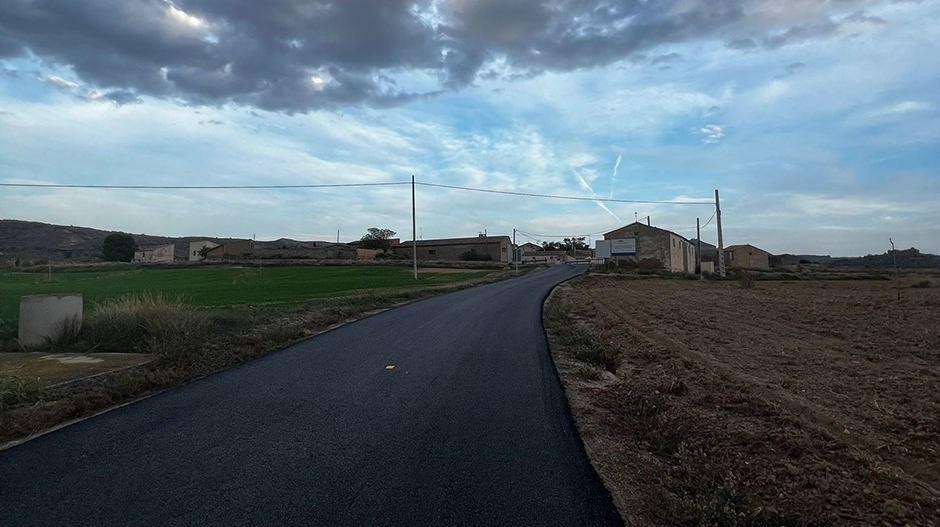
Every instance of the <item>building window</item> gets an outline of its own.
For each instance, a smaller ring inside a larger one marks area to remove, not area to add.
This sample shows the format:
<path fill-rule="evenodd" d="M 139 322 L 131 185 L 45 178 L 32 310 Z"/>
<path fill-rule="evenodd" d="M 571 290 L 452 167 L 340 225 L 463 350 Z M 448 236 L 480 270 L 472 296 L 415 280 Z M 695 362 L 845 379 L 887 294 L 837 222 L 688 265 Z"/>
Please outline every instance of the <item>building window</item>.
<path fill-rule="evenodd" d="M 428 254 L 430 255 L 434 255 L 436 254 L 436 250 L 428 250 Z"/>

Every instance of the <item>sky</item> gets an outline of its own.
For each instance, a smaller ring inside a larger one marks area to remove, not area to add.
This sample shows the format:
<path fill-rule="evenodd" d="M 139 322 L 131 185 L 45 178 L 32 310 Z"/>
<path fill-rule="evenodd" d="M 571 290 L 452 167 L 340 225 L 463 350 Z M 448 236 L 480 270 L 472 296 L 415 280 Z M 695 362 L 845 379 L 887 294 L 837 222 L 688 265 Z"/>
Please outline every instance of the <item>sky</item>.
<path fill-rule="evenodd" d="M 891 237 L 898 247 L 940 253 L 940 1 L 812 0 L 617 1 L 543 0 L 302 1 L 298 0 L 6 0 L 0 3 L 0 183 L 175 185 L 267 185 L 417 181 L 507 191 L 641 201 L 711 201 L 719 188 L 725 244 L 750 243 L 774 253 L 857 255 L 886 252 Z M 0 188 L 0 217 L 159 235 L 308 239 L 359 239 L 369 227 L 390 228 L 411 239 L 411 186 L 285 190 L 121 190 Z M 715 212 L 712 205 L 571 201 L 480 193 L 421 186 L 416 191 L 417 227 L 422 238 L 510 234 L 518 228 L 517 243 L 559 236 L 603 233 L 648 215 L 654 225 L 693 238 L 697 217 L 706 225 Z M 715 220 L 703 230 L 703 241 L 716 242 Z"/>

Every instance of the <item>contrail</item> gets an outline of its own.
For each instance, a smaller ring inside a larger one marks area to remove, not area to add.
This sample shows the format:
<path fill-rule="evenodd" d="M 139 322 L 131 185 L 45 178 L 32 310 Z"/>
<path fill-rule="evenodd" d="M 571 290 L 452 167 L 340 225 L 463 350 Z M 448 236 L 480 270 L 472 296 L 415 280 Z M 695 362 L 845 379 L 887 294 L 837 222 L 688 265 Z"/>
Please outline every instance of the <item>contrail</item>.
<path fill-rule="evenodd" d="M 611 182 L 609 199 L 613 199 L 614 186 L 616 181 L 617 173 L 619 166 L 621 162 L 621 155 L 618 155 L 613 172 Z"/>
<path fill-rule="evenodd" d="M 577 177 L 582 188 L 590 193 L 592 197 L 596 197 L 596 196 L 592 188 L 580 174 L 572 166 L 572 171 Z M 603 203 L 599 201 L 594 201 L 595 204 L 615 218 L 619 222 L 617 223 L 622 223 L 622 220 L 614 213 Z"/>

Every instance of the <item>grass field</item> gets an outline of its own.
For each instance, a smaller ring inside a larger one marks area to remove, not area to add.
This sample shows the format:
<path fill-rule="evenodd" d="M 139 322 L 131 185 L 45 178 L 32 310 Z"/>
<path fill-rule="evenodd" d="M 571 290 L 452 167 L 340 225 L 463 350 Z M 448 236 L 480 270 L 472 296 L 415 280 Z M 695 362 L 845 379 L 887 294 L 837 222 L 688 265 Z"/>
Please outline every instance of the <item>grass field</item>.
<path fill-rule="evenodd" d="M 411 268 L 402 267 L 335 266 L 329 267 L 217 268 L 181 269 L 143 269 L 123 271 L 62 272 L 52 274 L 52 281 L 45 273 L 0 273 L 0 318 L 17 317 L 20 297 L 25 295 L 79 293 L 84 295 L 86 308 L 99 302 L 129 294 L 148 292 L 160 292 L 171 297 L 180 296 L 187 302 L 203 306 L 215 306 L 252 305 L 295 302 L 354 293 L 361 290 L 412 288 L 457 283 L 470 279 L 484 277 L 493 271 L 486 270 L 462 270 L 455 272 L 430 271 L 421 273 L 418 281 L 413 280 Z"/>

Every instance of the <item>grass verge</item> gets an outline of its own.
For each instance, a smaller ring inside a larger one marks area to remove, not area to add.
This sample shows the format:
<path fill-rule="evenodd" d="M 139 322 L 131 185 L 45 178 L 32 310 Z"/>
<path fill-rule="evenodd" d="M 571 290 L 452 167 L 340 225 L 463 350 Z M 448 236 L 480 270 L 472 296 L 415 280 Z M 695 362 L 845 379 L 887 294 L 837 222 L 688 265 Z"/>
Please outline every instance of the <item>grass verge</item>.
<path fill-rule="evenodd" d="M 251 360 L 321 332 L 337 324 L 350 321 L 386 308 L 515 276 L 509 271 L 490 274 L 484 278 L 453 284 L 400 290 L 384 289 L 356 295 L 323 299 L 300 304 L 220 309 L 198 308 L 164 295 L 148 294 L 120 298 L 102 303 L 89 312 L 82 329 L 71 341 L 54 343 L 55 351 L 104 351 L 153 353 L 157 359 L 144 365 L 44 389 L 36 383 L 8 376 L 0 378 L 0 444 L 21 439 L 68 421 L 85 417 Z"/>

